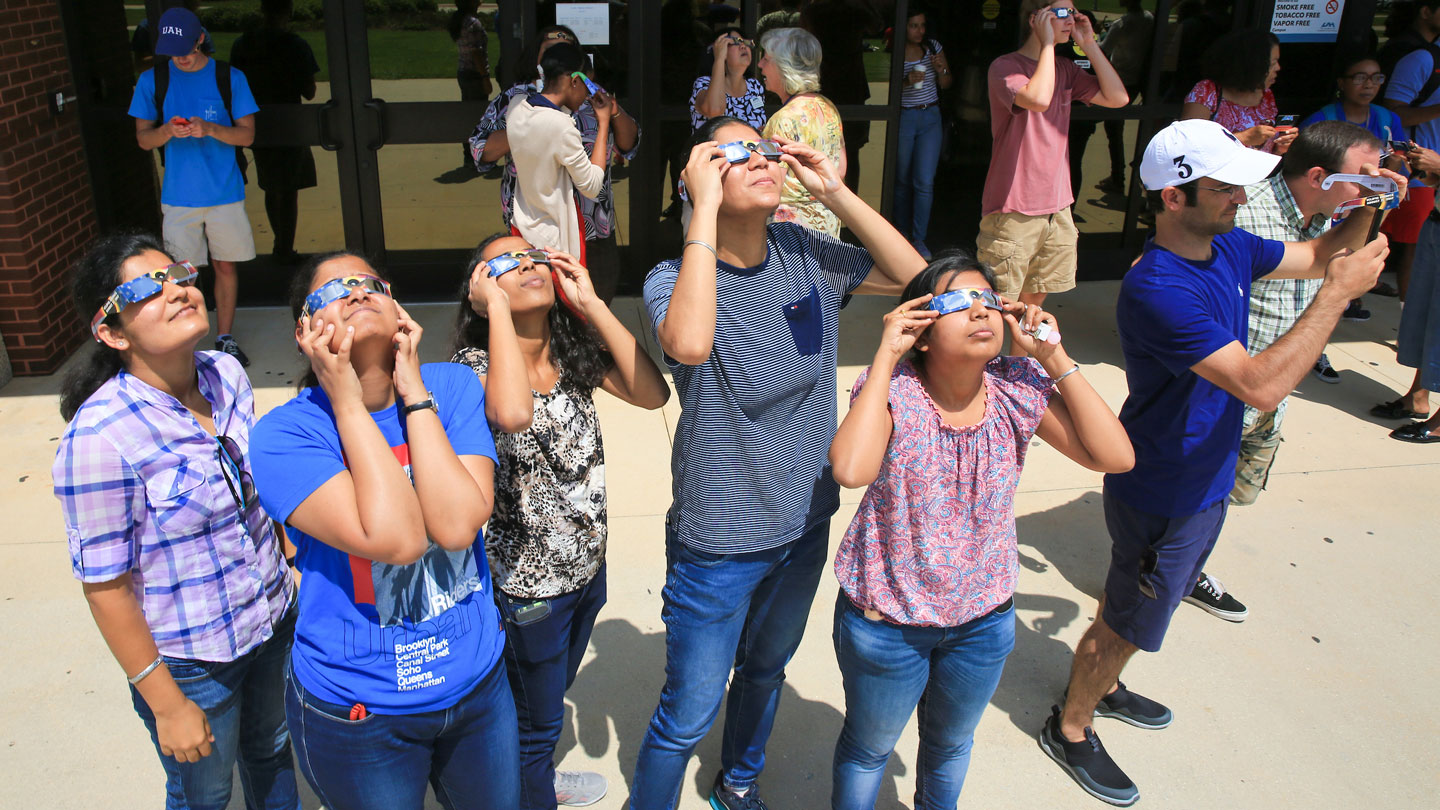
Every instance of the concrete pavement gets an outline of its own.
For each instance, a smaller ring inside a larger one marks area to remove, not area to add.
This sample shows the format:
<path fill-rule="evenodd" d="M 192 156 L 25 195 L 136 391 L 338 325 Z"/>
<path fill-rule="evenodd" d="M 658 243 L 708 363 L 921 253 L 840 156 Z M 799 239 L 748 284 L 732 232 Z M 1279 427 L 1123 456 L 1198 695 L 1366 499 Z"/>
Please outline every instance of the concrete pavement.
<path fill-rule="evenodd" d="M 1440 751 L 1432 741 L 1440 715 L 1440 647 L 1433 625 L 1438 601 L 1430 573 L 1440 567 L 1435 489 L 1440 449 L 1397 443 L 1364 411 L 1407 387 L 1412 373 L 1394 363 L 1395 300 L 1371 298 L 1374 321 L 1341 325 L 1329 353 L 1344 382 L 1334 387 L 1308 377 L 1293 399 L 1271 487 L 1254 506 L 1235 509 L 1209 566 L 1252 611 L 1238 626 L 1182 605 L 1162 653 L 1138 656 L 1123 677 L 1133 689 L 1171 705 L 1177 718 L 1168 730 L 1148 733 L 1107 719 L 1096 722 L 1106 746 L 1140 786 L 1142 807 L 1429 807 L 1440 784 Z M 0 540 L 0 568 L 9 573 L 0 592 L 0 696 L 0 807 L 142 808 L 163 806 L 163 776 L 144 730 L 131 708 L 122 674 L 100 638 L 73 577 L 48 469 L 63 425 L 57 414 L 57 378 L 28 378 L 0 389 L 0 420 L 8 450 L 0 459 L 0 508 L 12 527 Z M 1100 479 L 1040 445 L 1030 454 L 1017 502 L 1021 562 L 1016 649 L 978 732 L 963 804 L 985 808 L 1098 807 L 1037 749 L 1035 734 L 1064 685 L 1071 646 L 1092 619 L 1109 552 L 1100 505 Z M 663 680 L 664 640 L 659 596 L 664 574 L 662 517 L 669 501 L 669 452 L 678 405 L 646 413 L 599 394 L 611 483 L 610 598 L 570 697 L 574 708 L 560 746 L 562 768 L 598 770 L 610 779 L 612 794 L 595 807 L 622 808 L 638 745 Z M 810 613 L 806 638 L 789 672 L 761 790 L 775 810 L 808 810 L 828 805 L 830 754 L 843 717 L 843 695 L 829 635 L 837 584 L 827 573 Z M 1112 319 L 1116 284 L 1103 281 L 1051 299 L 1072 354 L 1114 408 L 1125 389 Z M 287 314 L 277 309 L 242 310 L 235 333 L 255 360 L 250 372 L 261 412 L 288 399 L 298 364 Z M 839 402 L 871 354 L 888 300 L 858 299 L 843 316 Z M 917 743 L 913 721 L 892 758 L 878 808 L 910 807 Z M 719 731 L 704 741 L 687 775 L 680 806 L 699 809 L 719 763 Z M 449 305 L 410 306 L 427 329 L 422 348 L 431 360 L 448 357 Z M 615 311 L 650 344 L 637 299 L 619 299 Z M 862 494 L 847 490 L 832 526 L 832 551 Z M 305 808 L 319 806 L 306 790 Z"/>

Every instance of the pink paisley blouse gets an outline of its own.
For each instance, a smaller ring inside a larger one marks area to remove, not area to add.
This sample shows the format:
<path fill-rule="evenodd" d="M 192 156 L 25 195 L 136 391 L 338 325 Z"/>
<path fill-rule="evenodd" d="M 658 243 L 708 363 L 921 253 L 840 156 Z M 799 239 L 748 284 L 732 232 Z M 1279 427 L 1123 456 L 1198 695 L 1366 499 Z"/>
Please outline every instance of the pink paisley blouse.
<path fill-rule="evenodd" d="M 910 361 L 900 362 L 890 380 L 889 405 L 894 427 L 878 477 L 867 490 L 837 552 L 834 570 L 842 589 L 857 607 L 876 610 L 888 621 L 908 625 L 954 627 L 983 615 L 1013 596 L 1018 573 L 1014 500 L 1028 444 L 1053 395 L 1053 382 L 1034 359 L 999 356 L 985 370 L 986 410 L 979 424 L 963 427 L 946 426 Z M 865 370 L 852 388 L 852 403 L 870 373 Z"/>

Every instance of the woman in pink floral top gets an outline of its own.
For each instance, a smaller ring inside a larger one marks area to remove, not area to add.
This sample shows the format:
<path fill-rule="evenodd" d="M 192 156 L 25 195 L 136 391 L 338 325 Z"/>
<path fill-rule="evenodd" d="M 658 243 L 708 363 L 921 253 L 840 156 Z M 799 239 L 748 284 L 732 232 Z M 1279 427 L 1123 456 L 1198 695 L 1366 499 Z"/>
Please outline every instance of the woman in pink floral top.
<path fill-rule="evenodd" d="M 1298 128 L 1283 130 L 1276 128 L 1278 107 L 1271 90 L 1280 70 L 1280 47 L 1275 35 L 1263 29 L 1238 29 L 1223 36 L 1209 47 L 1202 58 L 1207 78 L 1197 83 L 1184 100 L 1181 119 L 1207 119 L 1221 124 L 1248 147 L 1274 154 L 1284 154 L 1298 134 Z"/>
<path fill-rule="evenodd" d="M 1055 317 L 1035 307 L 998 298 L 991 269 L 963 253 L 943 254 L 907 286 L 900 306 L 885 316 L 885 329 L 872 365 L 856 382 L 850 409 L 829 450 L 836 480 L 847 487 L 869 486 L 836 556 L 835 571 L 841 586 L 835 613 L 834 640 L 846 694 L 846 717 L 834 756 L 832 808 L 873 808 L 889 755 L 921 698 L 916 808 L 955 808 L 968 767 L 973 734 L 1014 645 L 1013 595 L 1017 577 L 1014 495 L 1031 437 L 1036 434 L 1083 467 L 1106 472 L 1126 471 L 1133 465 L 1133 451 L 1122 426 L 1059 344 L 1037 340 L 1028 333 L 1043 324 L 1056 331 Z M 1007 325 L 1016 346 L 1032 357 L 998 357 Z"/>

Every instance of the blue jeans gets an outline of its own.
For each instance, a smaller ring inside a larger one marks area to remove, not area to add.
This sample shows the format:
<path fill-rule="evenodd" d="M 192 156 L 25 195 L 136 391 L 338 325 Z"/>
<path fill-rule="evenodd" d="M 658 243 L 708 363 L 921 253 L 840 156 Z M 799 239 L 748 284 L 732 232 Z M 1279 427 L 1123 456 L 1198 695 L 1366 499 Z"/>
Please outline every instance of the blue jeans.
<path fill-rule="evenodd" d="M 514 810 L 519 801 L 519 771 L 515 708 L 503 667 L 498 661 L 471 692 L 448 709 L 404 715 L 371 714 L 359 720 L 349 720 L 351 707 L 322 701 L 299 684 L 292 670 L 286 680 L 286 710 L 301 771 L 327 810 L 420 810 L 424 802 L 427 779 L 445 810 Z"/>
<path fill-rule="evenodd" d="M 496 589 L 497 603 L 506 623 L 505 662 L 518 716 L 522 810 L 552 810 L 556 808 L 554 753 L 563 728 L 564 696 L 574 680 L 588 644 L 597 615 L 607 598 L 606 571 L 603 565 L 595 578 L 578 590 L 545 600 L 551 611 L 545 619 L 522 626 L 514 623 L 515 610 L 538 600 L 514 598 Z"/>
<path fill-rule="evenodd" d="M 828 519 L 790 543 L 764 551 L 734 554 L 711 554 L 684 545 L 667 524 L 667 575 L 664 589 L 662 618 L 666 626 L 666 679 L 659 703 L 641 744 L 629 805 L 636 810 L 667 810 L 677 803 L 687 761 L 716 718 L 730 679 L 721 760 L 725 784 L 741 790 L 753 784 L 764 767 L 764 748 L 773 726 L 786 666 L 801 641 L 809 611 L 827 556 L 829 525 Z"/>
<path fill-rule="evenodd" d="M 290 739 L 286 729 L 282 687 L 293 637 L 296 611 L 294 606 L 276 626 L 272 638 L 234 661 L 221 663 L 165 657 L 166 666 L 183 693 L 204 711 L 214 739 L 211 754 L 193 763 L 182 763 L 161 753 L 160 759 L 166 775 L 166 810 L 224 809 L 231 799 L 234 767 L 238 763 L 247 810 L 298 810 L 299 804 Z M 131 687 L 132 702 L 159 750 L 154 714 L 136 689 Z"/>
<path fill-rule="evenodd" d="M 836 602 L 833 637 L 846 697 L 846 716 L 834 753 L 831 808 L 872 810 L 881 786 L 886 764 L 901 733 L 918 704 L 920 748 L 916 766 L 915 810 L 955 810 L 968 768 L 975 729 L 1000 680 L 1006 658 L 1015 646 L 1013 603 L 954 628 L 899 625 L 867 618 L 842 591 Z"/>
<path fill-rule="evenodd" d="M 914 242 L 923 242 L 927 235 L 933 200 L 934 179 L 939 160 L 943 138 L 942 118 L 938 105 L 923 109 L 901 109 L 899 131 L 898 167 L 894 203 L 894 224 Z"/>

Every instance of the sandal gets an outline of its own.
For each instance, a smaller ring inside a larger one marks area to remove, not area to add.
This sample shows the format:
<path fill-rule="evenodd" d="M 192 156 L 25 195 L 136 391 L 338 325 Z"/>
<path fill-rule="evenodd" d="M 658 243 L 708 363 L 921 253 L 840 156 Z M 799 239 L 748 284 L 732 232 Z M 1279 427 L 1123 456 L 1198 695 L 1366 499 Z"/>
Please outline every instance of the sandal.
<path fill-rule="evenodd" d="M 1423 420 L 1428 418 L 1429 414 L 1406 409 L 1403 404 L 1404 397 L 1391 401 L 1375 405 L 1369 411 L 1370 415 L 1385 419 L 1410 419 Z"/>
<path fill-rule="evenodd" d="M 1440 435 L 1426 427 L 1424 423 L 1418 422 L 1403 426 L 1391 432 L 1389 437 L 1402 441 L 1421 444 L 1440 443 Z"/>

